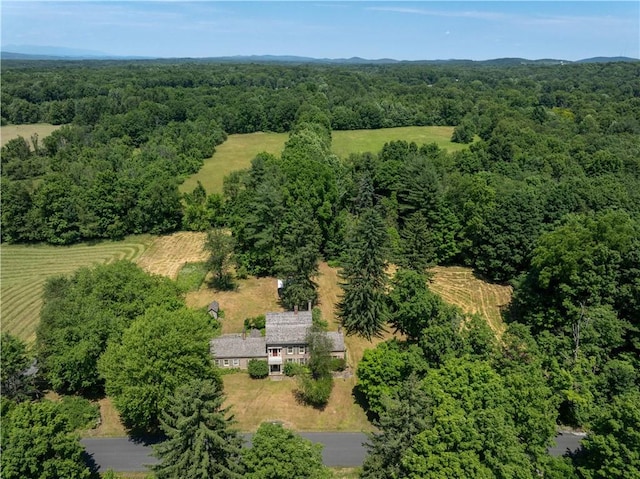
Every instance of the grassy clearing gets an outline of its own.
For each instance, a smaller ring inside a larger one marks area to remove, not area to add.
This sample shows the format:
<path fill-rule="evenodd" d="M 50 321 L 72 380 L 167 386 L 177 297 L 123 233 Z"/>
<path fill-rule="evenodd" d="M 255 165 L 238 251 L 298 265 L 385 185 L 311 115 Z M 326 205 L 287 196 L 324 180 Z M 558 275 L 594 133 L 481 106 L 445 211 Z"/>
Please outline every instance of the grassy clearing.
<path fill-rule="evenodd" d="M 47 278 L 58 275 L 69 274 L 81 267 L 101 263 L 108 263 L 120 259 L 137 260 L 152 241 L 151 236 L 137 236 L 118 242 L 107 241 L 91 245 L 84 244 L 69 246 L 31 245 L 8 245 L 4 244 L 0 246 L 0 283 L 2 331 L 11 333 L 28 342 L 33 342 L 42 302 L 42 289 Z"/>
<path fill-rule="evenodd" d="M 208 193 L 223 193 L 223 178 L 233 171 L 247 168 L 255 156 L 263 151 L 276 155 L 280 154 L 288 137 L 287 133 L 259 133 L 229 135 L 228 139 L 223 144 L 216 146 L 216 151 L 212 157 L 205 160 L 203 166 L 198 173 L 187 178 L 180 188 L 181 192 L 191 192 L 200 181 Z"/>
<path fill-rule="evenodd" d="M 205 160 L 203 166 L 198 173 L 187 178 L 180 188 L 181 192 L 191 192 L 200 181 L 208 193 L 223 193 L 223 178 L 231 172 L 249 167 L 253 158 L 260 152 L 267 152 L 278 156 L 281 152 L 288 137 L 288 133 L 259 133 L 229 135 L 228 139 L 216 148 L 215 154 L 210 158 Z M 419 145 L 435 142 L 439 146 L 450 151 L 462 150 L 468 146 L 450 142 L 453 127 L 430 126 L 426 127 L 407 127 L 370 130 L 332 131 L 332 142 L 333 152 L 340 157 L 347 157 L 350 153 L 367 152 L 378 152 L 386 142 L 397 140 L 413 141 Z"/>
<path fill-rule="evenodd" d="M 359 130 L 337 131 L 332 132 L 332 150 L 338 156 L 344 158 L 353 153 L 364 152 L 377 152 L 381 150 L 385 143 L 397 140 L 403 140 L 409 142 L 414 142 L 418 145 L 435 143 L 441 148 L 451 151 L 463 150 L 469 146 L 450 142 L 454 127 L 444 126 L 428 126 L 426 127 L 407 127 L 389 128 L 374 130 Z"/>
<path fill-rule="evenodd" d="M 31 143 L 31 137 L 33 134 L 37 134 L 40 141 L 47 136 L 49 136 L 52 132 L 61 127 L 61 125 L 54 125 L 43 123 L 38 124 L 12 125 L 0 126 L 0 146 L 4 146 L 10 140 L 21 136 Z"/>
<path fill-rule="evenodd" d="M 511 300 L 512 290 L 510 286 L 500 285 L 486 282 L 476 277 L 471 268 L 457 267 L 437 267 L 432 270 L 434 274 L 433 281 L 430 285 L 431 290 L 439 294 L 445 301 L 458 306 L 466 313 L 478 313 L 486 319 L 490 327 L 500 336 L 505 329 L 501 313 Z"/>

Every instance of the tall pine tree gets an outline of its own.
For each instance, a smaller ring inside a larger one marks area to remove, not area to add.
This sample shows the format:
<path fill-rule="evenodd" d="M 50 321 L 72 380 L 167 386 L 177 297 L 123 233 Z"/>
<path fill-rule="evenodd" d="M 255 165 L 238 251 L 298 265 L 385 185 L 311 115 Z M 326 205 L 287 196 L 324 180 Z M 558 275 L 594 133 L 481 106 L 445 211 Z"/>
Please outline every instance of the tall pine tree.
<path fill-rule="evenodd" d="M 385 288 L 387 281 L 386 269 L 387 265 L 386 259 L 387 237 L 386 227 L 382 216 L 376 207 L 370 207 L 362 210 L 360 216 L 357 220 L 347 247 L 345 262 L 341 276 L 344 281 L 341 285 L 343 290 L 343 296 L 338 306 L 338 315 L 348 335 L 358 334 L 370 340 L 374 336 L 380 337 L 384 329 L 384 325 L 388 317 L 388 312 L 385 300 Z"/>
<path fill-rule="evenodd" d="M 164 411 L 161 426 L 167 437 L 165 441 L 155 447 L 155 454 L 161 461 L 159 465 L 152 467 L 158 479 L 231 479 L 244 477 L 240 457 L 242 442 L 240 437 L 232 428 L 234 421 L 227 408 L 223 408 L 224 396 L 220 386 L 215 381 L 195 379 L 179 388 Z"/>

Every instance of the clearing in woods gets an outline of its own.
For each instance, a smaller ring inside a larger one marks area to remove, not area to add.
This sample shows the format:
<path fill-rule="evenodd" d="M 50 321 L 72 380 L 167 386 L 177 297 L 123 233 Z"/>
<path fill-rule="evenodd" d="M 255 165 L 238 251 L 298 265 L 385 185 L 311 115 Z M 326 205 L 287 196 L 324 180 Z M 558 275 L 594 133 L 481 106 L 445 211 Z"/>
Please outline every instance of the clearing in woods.
<path fill-rule="evenodd" d="M 181 192 L 191 192 L 199 180 L 208 194 L 215 193 L 223 193 L 223 178 L 233 171 L 248 168 L 253 158 L 260 152 L 266 152 L 279 156 L 288 137 L 288 133 L 273 133 L 257 132 L 257 133 L 229 135 L 226 141 L 216 147 L 216 151 L 212 157 L 204 160 L 204 165 L 197 173 L 187 178 L 180 188 Z M 348 157 L 351 153 L 368 152 L 379 152 L 386 142 L 397 140 L 402 140 L 420 145 L 435 142 L 439 147 L 452 151 L 463 150 L 469 146 L 450 142 L 454 127 L 442 126 L 425 126 L 423 127 L 405 127 L 368 130 L 332 131 L 332 149 L 335 154 L 341 157 Z"/>
<path fill-rule="evenodd" d="M 39 123 L 38 124 L 10 125 L 0 126 L 0 146 L 4 146 L 10 140 L 21 136 L 30 143 L 33 148 L 31 140 L 32 135 L 37 134 L 39 141 L 48 136 L 54 131 L 63 125 L 55 125 L 44 123 Z"/>
<path fill-rule="evenodd" d="M 458 306 L 466 313 L 478 313 L 487 320 L 490 327 L 500 336 L 505 329 L 501 313 L 511 300 L 512 290 L 511 286 L 488 283 L 476 277 L 471 268 L 457 267 L 436 267 L 432 269 L 433 279 L 429 286 L 431 290 L 439 294 L 445 301 Z"/>

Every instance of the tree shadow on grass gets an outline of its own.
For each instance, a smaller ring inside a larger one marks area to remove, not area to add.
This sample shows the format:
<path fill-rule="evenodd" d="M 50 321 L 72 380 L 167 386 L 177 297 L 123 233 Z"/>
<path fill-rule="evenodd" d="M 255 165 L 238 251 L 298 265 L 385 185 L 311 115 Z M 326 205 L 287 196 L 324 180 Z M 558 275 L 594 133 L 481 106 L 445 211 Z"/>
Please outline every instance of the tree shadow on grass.
<path fill-rule="evenodd" d="M 356 384 L 352 390 L 352 396 L 354 399 L 355 403 L 359 405 L 364 411 L 366 415 L 369 422 L 373 424 L 378 419 L 378 415 L 370 410 L 368 402 L 364 393 L 360 390 L 359 385 Z"/>

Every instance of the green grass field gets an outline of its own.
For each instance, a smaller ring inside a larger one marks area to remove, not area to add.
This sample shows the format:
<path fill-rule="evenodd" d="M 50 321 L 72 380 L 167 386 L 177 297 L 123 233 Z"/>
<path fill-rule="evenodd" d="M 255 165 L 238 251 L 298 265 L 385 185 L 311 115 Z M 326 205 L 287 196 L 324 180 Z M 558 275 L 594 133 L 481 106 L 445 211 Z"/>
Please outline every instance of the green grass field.
<path fill-rule="evenodd" d="M 199 172 L 187 178 L 180 188 L 181 192 L 191 192 L 200 180 L 208 194 L 222 193 L 223 183 L 223 178 L 231 172 L 249 167 L 253 158 L 260 152 L 266 152 L 276 155 L 280 154 L 288 137 L 288 133 L 259 133 L 229 135 L 228 139 L 222 144 L 217 147 L 214 156 L 205 160 L 203 166 Z M 468 146 L 450 142 L 454 127 L 432 126 L 426 127 L 407 127 L 367 130 L 336 131 L 332 132 L 332 149 L 335 154 L 344 158 L 353 153 L 380 151 L 385 143 L 396 140 L 403 140 L 421 145 L 435 142 L 439 147 L 452 151 L 463 150 Z"/>
<path fill-rule="evenodd" d="M 42 245 L 8 245 L 4 244 L 0 246 L 0 321 L 2 331 L 13 334 L 28 342 L 35 340 L 35 332 L 42 303 L 42 289 L 47 278 L 52 276 L 71 273 L 80 267 L 100 263 L 107 263 L 119 259 L 135 261 L 154 239 L 147 235 L 132 237 L 120 242 L 104 242 L 93 245 L 82 244 L 66 247 Z"/>
<path fill-rule="evenodd" d="M 187 178 L 180 188 L 180 192 L 191 192 L 197 184 L 198 179 L 201 182 L 208 194 L 215 193 L 223 193 L 223 178 L 233 171 L 246 168 L 251 165 L 251 160 L 259 153 L 266 152 L 276 155 L 280 154 L 288 137 L 288 133 L 259 133 L 229 135 L 228 139 L 222 144 L 217 146 L 213 157 L 205 160 L 203 166 L 198 173 Z"/>

